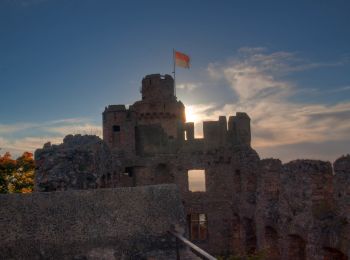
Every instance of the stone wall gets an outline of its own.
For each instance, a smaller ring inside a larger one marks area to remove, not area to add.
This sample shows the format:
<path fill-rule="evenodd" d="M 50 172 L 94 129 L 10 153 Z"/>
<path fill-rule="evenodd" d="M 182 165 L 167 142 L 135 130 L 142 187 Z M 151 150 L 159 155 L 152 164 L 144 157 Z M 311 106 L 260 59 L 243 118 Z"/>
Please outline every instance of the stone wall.
<path fill-rule="evenodd" d="M 103 138 L 108 145 L 115 148 L 120 152 L 126 155 L 134 154 L 136 147 L 135 133 L 136 121 L 135 113 L 125 108 L 125 105 L 113 105 L 106 107 L 103 113 Z"/>
<path fill-rule="evenodd" d="M 266 250 L 271 259 L 308 259 L 312 260 L 323 259 L 337 259 L 342 260 L 347 259 L 350 253 L 349 232 L 349 201 L 344 190 L 350 186 L 349 176 L 350 156 L 339 158 L 334 164 L 334 174 L 332 170 L 332 165 L 328 162 L 313 160 L 297 160 L 282 165 L 279 160 L 262 160 L 263 171 L 259 183 L 259 196 L 256 214 L 258 239 L 257 245 L 260 250 Z"/>
<path fill-rule="evenodd" d="M 175 242 L 166 232 L 172 228 L 176 228 L 180 232 L 184 231 L 185 220 L 180 197 L 176 185 L 159 185 L 146 187 L 71 191 L 43 193 L 0 195 L 0 235 L 1 239 L 0 248 L 0 259 L 175 259 Z"/>

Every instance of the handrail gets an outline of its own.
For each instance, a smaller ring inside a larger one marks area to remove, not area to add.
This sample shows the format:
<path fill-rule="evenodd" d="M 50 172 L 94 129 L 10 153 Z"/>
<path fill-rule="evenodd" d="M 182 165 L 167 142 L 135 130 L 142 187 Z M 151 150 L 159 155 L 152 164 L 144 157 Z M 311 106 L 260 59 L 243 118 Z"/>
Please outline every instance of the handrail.
<path fill-rule="evenodd" d="M 199 255 L 200 257 L 204 257 L 204 259 L 211 260 L 216 260 L 218 259 L 212 256 L 208 253 L 191 242 L 183 236 L 180 234 L 174 231 L 169 231 L 169 233 L 176 237 L 176 241 L 177 259 L 180 259 L 179 255 L 178 246 L 178 241 L 180 241 L 184 244 L 191 248 L 194 252 L 194 253 Z"/>

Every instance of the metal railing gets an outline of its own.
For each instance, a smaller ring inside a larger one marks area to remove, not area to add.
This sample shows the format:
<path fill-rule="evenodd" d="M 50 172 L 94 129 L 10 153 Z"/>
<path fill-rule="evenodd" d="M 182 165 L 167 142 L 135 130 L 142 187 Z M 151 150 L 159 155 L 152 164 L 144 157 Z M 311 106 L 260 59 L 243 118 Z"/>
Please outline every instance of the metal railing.
<path fill-rule="evenodd" d="M 212 260 L 216 260 L 218 259 L 212 256 L 208 253 L 194 244 L 190 241 L 180 234 L 174 231 L 169 231 L 169 233 L 173 235 L 176 239 L 176 250 L 177 260 L 180 260 L 180 249 L 179 251 L 180 242 L 189 247 L 193 253 L 202 258 L 203 259 Z"/>

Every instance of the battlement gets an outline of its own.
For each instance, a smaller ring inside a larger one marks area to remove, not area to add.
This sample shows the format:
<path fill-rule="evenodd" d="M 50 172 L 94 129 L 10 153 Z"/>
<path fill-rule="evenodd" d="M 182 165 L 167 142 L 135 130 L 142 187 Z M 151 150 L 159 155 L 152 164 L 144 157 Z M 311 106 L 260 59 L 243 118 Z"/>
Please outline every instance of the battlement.
<path fill-rule="evenodd" d="M 228 126 L 228 131 L 229 141 L 236 144 L 244 143 L 250 145 L 251 141 L 251 137 L 250 120 L 249 116 L 246 113 L 242 112 L 238 112 L 237 111 L 236 116 L 231 116 L 229 117 Z"/>
<path fill-rule="evenodd" d="M 241 112 L 237 112 L 235 116 L 229 116 L 229 121 L 227 124 L 227 118 L 224 116 L 219 116 L 219 119 L 216 121 L 203 121 L 203 138 L 201 138 L 208 146 L 213 147 L 217 146 L 236 145 L 242 145 L 242 144 L 250 146 L 251 137 L 250 126 L 250 120 L 249 116 L 245 113 Z M 184 139 L 188 141 L 197 140 L 194 136 L 194 124 L 191 122 L 189 122 L 184 125 Z"/>
<path fill-rule="evenodd" d="M 106 107 L 105 106 L 105 111 L 103 112 L 113 112 L 126 111 L 126 109 L 125 105 L 110 105 Z"/>

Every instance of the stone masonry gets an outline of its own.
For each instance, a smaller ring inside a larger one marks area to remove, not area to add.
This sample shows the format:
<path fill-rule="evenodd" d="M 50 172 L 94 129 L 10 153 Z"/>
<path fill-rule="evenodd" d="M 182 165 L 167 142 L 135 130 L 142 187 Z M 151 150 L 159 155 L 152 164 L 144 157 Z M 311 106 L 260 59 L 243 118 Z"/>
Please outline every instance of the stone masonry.
<path fill-rule="evenodd" d="M 176 258 L 175 240 L 167 231 L 171 229 L 184 233 L 185 218 L 179 192 L 176 186 L 173 184 L 142 187 L 110 189 L 78 190 L 43 193 L 0 195 L 0 234 L 1 238 L 0 251 L 0 259 L 43 259 L 112 260 L 129 259 L 133 260 L 150 259 L 168 260 Z M 187 259 L 197 259 L 183 247 L 180 248 L 182 255 L 193 256 Z"/>
<path fill-rule="evenodd" d="M 143 98 L 127 108 L 123 105 L 109 105 L 103 113 L 103 140 L 90 136 L 67 136 L 62 145 L 53 145 L 47 144 L 35 154 L 37 164 L 36 177 L 36 191 L 43 191 L 121 187 L 129 187 L 169 183 L 176 183 L 180 191 L 187 219 L 187 235 L 197 245 L 215 255 L 242 255 L 260 252 L 268 259 L 346 260 L 350 253 L 350 156 L 343 156 L 336 161 L 333 166 L 328 162 L 313 160 L 298 160 L 283 164 L 277 159 L 261 159 L 251 145 L 250 117 L 241 111 L 227 118 L 221 115 L 217 121 L 203 121 L 203 138 L 194 138 L 194 124 L 186 121 L 184 105 L 174 96 L 174 82 L 172 76 L 153 74 L 145 77 L 142 81 L 141 93 Z M 191 181 L 188 173 L 192 170 L 201 170 L 204 174 L 204 189 L 200 191 L 191 191 Z"/>

